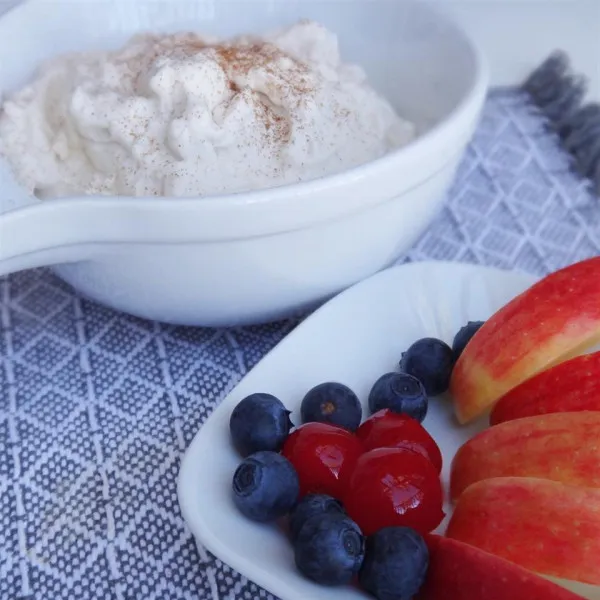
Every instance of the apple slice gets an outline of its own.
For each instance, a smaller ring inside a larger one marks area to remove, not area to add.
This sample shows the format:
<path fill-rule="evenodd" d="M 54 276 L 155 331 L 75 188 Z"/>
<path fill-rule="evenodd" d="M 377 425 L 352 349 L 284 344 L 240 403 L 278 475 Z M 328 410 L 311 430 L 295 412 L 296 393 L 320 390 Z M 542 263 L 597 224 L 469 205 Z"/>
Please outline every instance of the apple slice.
<path fill-rule="evenodd" d="M 539 372 L 576 355 L 600 341 L 600 256 L 568 266 L 544 278 L 508 303 L 485 322 L 473 337 L 457 361 L 451 379 L 450 390 L 454 398 L 455 413 L 460 423 L 467 423 L 488 411 L 498 399 L 516 386 Z"/>
<path fill-rule="evenodd" d="M 585 410 L 600 411 L 600 352 L 582 355 L 557 365 L 538 374 L 514 388 L 497 401 L 490 416 L 490 424 L 494 425 L 519 418 L 550 413 L 583 411 Z"/>
<path fill-rule="evenodd" d="M 468 441 L 458 450 L 452 462 L 450 482 L 451 498 L 455 501 L 468 486 L 482 480 L 498 477 L 533 477 L 551 480 L 578 486 L 600 488 L 600 412 L 557 413 L 524 418 L 500 424 L 485 430 Z"/>
<path fill-rule="evenodd" d="M 572 486 L 547 480 L 530 478 L 498 478 L 479 482 L 469 487 L 461 496 L 449 523 L 446 535 L 513 562 L 539 574 L 592 586 L 600 586 L 600 490 Z"/>
<path fill-rule="evenodd" d="M 532 600 L 536 599 L 553 600 L 581 600 L 581 597 L 513 563 L 456 540 L 435 535 L 428 535 L 426 540 L 430 555 L 430 561 L 427 579 L 414 600 L 507 600 Z"/>

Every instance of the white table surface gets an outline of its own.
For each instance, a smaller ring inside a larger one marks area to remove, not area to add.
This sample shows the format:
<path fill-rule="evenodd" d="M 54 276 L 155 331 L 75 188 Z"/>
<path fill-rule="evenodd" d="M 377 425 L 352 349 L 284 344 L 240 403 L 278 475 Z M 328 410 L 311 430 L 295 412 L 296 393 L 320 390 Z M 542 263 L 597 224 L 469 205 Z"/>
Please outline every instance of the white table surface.
<path fill-rule="evenodd" d="M 467 29 L 482 48 L 490 63 L 493 85 L 508 85 L 520 82 L 526 74 L 555 49 L 561 48 L 571 56 L 575 69 L 588 77 L 590 81 L 590 96 L 600 100 L 600 0 L 429 0 L 451 15 Z M 0 0 L 0 14 L 21 1 L 17 0 Z"/>
<path fill-rule="evenodd" d="M 600 0 L 431 0 L 446 10 L 468 30 L 486 54 L 491 70 L 493 84 L 501 85 L 519 83 L 526 74 L 555 49 L 563 49 L 571 57 L 575 70 L 586 75 L 590 82 L 590 96 L 600 101 Z"/>

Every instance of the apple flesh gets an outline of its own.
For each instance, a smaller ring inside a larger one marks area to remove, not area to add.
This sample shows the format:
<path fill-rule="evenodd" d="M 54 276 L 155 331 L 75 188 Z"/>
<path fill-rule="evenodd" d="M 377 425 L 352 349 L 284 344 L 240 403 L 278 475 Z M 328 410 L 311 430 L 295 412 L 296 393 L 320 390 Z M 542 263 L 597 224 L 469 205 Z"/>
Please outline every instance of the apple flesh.
<path fill-rule="evenodd" d="M 585 411 L 600 411 L 600 352 L 595 352 L 568 360 L 538 374 L 514 388 L 498 400 L 490 414 L 490 424 L 494 425 L 511 420 L 532 416 L 551 413 Z"/>
<path fill-rule="evenodd" d="M 531 600 L 535 599 L 554 600 L 581 600 L 581 597 L 513 563 L 456 540 L 435 535 L 429 535 L 426 540 L 430 555 L 430 561 L 427 578 L 415 600 L 505 600 Z"/>
<path fill-rule="evenodd" d="M 541 371 L 579 354 L 600 340 L 600 256 L 568 266 L 549 275 L 512 300 L 488 319 L 472 338 L 455 365 L 451 379 L 450 388 L 458 421 L 464 424 L 488 412 L 499 398 L 524 381 Z"/>
<path fill-rule="evenodd" d="M 588 600 L 600 600 L 600 586 L 584 584 L 583 583 L 543 576 L 547 579 L 569 590 L 581 598 L 584 598 Z"/>
<path fill-rule="evenodd" d="M 519 419 L 494 426 L 483 431 L 465 443 L 457 452 L 452 463 L 450 480 L 451 496 L 454 501 L 472 484 L 482 480 L 499 477 L 536 477 L 584 487 L 600 488 L 600 412 L 586 412 L 556 413 Z"/>
<path fill-rule="evenodd" d="M 600 586 L 600 490 L 572 486 L 552 481 L 530 478 L 498 478 L 480 482 L 469 487 L 461 496 L 448 525 L 446 535 L 517 564 L 531 571 L 553 578 L 595 586 Z"/>

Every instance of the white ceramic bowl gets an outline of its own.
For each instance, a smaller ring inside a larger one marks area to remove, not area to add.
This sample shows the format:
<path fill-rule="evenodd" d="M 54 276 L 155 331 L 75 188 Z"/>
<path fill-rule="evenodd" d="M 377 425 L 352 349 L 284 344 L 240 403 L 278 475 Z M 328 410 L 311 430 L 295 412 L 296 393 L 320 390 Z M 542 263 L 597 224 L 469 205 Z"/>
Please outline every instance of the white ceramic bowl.
<path fill-rule="evenodd" d="M 478 120 L 487 88 L 487 74 L 479 53 L 462 30 L 420 2 L 352 0 L 333 2 L 278 0 L 116 0 L 29 0 L 0 19 L 0 91 L 9 91 L 25 83 L 42 60 L 61 52 L 119 46 L 134 32 L 191 30 L 222 35 L 265 31 L 306 17 L 318 20 L 339 34 L 343 58 L 363 65 L 375 87 L 390 99 L 400 114 L 419 124 L 420 136 L 413 144 L 363 166 L 318 180 L 258 192 L 194 199 L 89 197 L 31 203 L 17 187 L 5 165 L 0 164 L 0 206 L 5 206 L 0 221 L 0 274 L 50 264 L 61 277 L 92 299 L 138 316 L 187 325 L 227 325 L 272 320 L 309 307 L 390 264 L 413 244 L 436 214 Z"/>

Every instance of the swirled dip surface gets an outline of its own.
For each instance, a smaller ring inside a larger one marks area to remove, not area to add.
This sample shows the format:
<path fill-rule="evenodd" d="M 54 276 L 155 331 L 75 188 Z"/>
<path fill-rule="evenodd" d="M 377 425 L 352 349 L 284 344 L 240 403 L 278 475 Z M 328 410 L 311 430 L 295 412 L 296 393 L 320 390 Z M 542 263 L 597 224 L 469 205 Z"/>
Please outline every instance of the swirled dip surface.
<path fill-rule="evenodd" d="M 336 36 L 317 23 L 306 21 L 264 37 L 244 36 L 224 42 L 190 33 L 136 36 L 118 51 L 77 53 L 59 57 L 43 65 L 32 83 L 6 99 L 0 113 L 0 151 L 8 159 L 20 183 L 42 198 L 80 194 L 100 194 L 142 196 L 200 196 L 266 188 L 336 173 L 378 157 L 414 138 L 414 126 L 400 118 L 385 99 L 369 86 L 362 68 L 341 63 Z"/>

